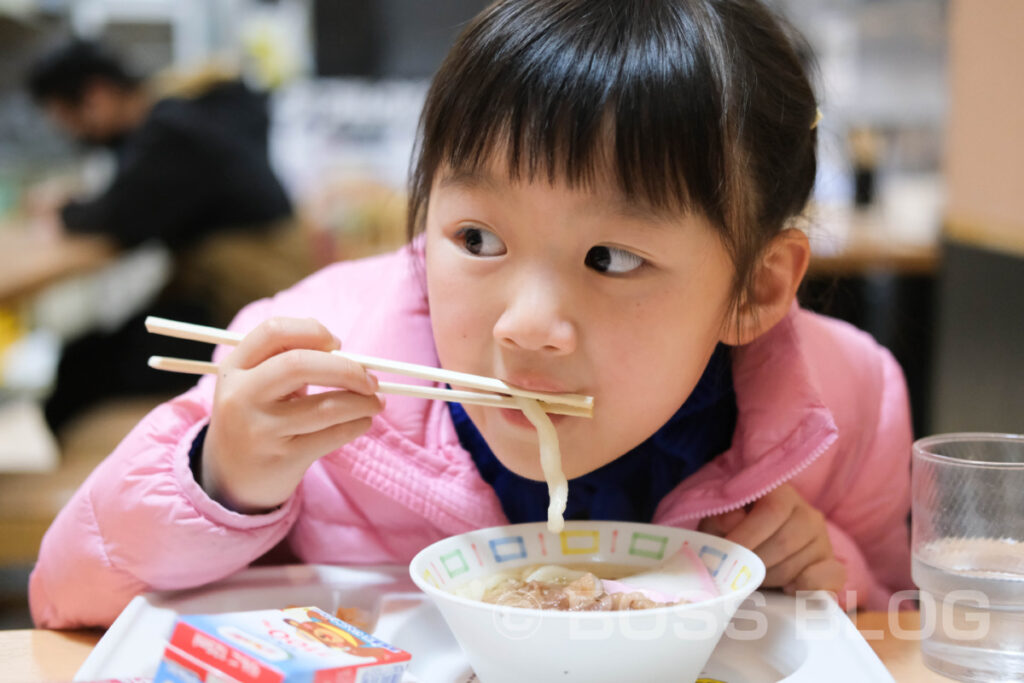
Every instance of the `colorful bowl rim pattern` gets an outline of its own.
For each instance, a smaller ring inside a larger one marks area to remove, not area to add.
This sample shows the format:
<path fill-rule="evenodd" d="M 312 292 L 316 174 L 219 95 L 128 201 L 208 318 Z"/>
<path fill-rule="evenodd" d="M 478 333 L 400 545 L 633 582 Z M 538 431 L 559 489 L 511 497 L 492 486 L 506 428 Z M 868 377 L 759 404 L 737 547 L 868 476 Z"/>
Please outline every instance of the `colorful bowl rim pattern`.
<path fill-rule="evenodd" d="M 458 597 L 451 590 L 469 580 L 505 569 L 530 564 L 576 564 L 594 559 L 613 564 L 633 564 L 641 566 L 655 563 L 674 554 L 684 545 L 689 545 L 707 568 L 721 595 L 706 602 L 718 601 L 746 588 L 754 581 L 754 589 L 763 580 L 764 566 L 754 553 L 725 539 L 686 529 L 634 522 L 567 521 L 561 533 L 548 532 L 545 522 L 527 523 L 481 529 L 443 539 L 422 550 L 410 563 L 411 578 L 425 590 L 432 588 L 454 599 L 480 605 L 487 604 Z"/>

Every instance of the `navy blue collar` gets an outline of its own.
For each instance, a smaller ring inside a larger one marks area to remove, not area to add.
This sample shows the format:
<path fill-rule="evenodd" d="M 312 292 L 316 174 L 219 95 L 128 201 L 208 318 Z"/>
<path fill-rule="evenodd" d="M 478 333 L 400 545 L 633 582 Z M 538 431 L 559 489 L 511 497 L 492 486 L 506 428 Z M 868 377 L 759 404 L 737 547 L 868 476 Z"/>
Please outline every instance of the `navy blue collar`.
<path fill-rule="evenodd" d="M 680 482 L 718 454 L 729 448 L 735 428 L 737 412 L 729 348 L 719 344 L 690 396 L 666 424 L 640 445 L 605 466 L 570 481 L 566 519 L 587 519 L 650 522 L 658 503 Z M 460 443 L 470 454 L 482 477 L 496 492 L 506 515 L 512 523 L 547 520 L 548 493 L 545 483 L 523 478 L 507 469 L 498 461 L 460 404 L 452 403 L 449 408 Z"/>

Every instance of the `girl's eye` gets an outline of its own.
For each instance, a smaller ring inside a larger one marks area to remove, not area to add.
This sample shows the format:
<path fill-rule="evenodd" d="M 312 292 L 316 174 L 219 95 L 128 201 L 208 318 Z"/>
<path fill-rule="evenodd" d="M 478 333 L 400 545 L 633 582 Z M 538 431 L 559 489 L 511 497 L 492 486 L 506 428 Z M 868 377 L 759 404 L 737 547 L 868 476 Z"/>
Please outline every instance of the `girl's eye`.
<path fill-rule="evenodd" d="M 470 253 L 479 256 L 490 257 L 503 255 L 505 251 L 505 246 L 498 237 L 491 232 L 481 228 L 473 227 L 466 227 L 458 230 L 455 235 L 456 239 L 461 241 L 463 248 Z"/>
<path fill-rule="evenodd" d="M 585 265 L 601 273 L 618 274 L 626 274 L 644 265 L 644 259 L 628 251 L 608 246 L 594 246 L 587 252 L 585 259 Z"/>

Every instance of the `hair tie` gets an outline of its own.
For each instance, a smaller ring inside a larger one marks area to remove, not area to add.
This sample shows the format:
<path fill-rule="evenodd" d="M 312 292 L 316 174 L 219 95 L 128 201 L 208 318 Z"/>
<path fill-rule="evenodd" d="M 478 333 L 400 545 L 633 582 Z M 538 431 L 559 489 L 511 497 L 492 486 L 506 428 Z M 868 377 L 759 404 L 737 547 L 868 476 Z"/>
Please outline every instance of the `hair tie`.
<path fill-rule="evenodd" d="M 816 108 L 816 115 L 814 120 L 810 127 L 811 130 L 814 130 L 819 124 L 823 118 L 822 112 L 820 108 Z"/>

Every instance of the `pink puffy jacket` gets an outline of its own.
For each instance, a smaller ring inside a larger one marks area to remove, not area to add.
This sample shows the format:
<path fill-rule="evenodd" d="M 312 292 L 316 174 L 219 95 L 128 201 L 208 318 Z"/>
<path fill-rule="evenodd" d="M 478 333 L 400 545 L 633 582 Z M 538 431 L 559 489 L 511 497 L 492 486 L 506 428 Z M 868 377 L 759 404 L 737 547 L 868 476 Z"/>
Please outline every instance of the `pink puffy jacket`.
<path fill-rule="evenodd" d="M 183 589 L 209 583 L 242 569 L 287 536 L 293 552 L 305 562 L 351 564 L 407 563 L 421 548 L 448 535 L 507 522 L 497 498 L 458 441 L 445 403 L 392 396 L 366 435 L 318 460 L 309 470 L 293 498 L 270 514 L 247 516 L 224 509 L 205 494 L 191 476 L 187 456 L 194 437 L 209 418 L 215 379 L 208 375 L 191 390 L 152 411 L 95 470 L 60 513 L 45 536 L 30 582 L 30 604 L 38 627 L 63 628 L 109 625 L 134 595 L 151 590 Z M 901 371 L 891 355 L 865 334 L 845 324 L 795 308 L 764 336 L 733 354 L 739 420 L 731 448 L 684 481 L 660 503 L 653 522 L 692 528 L 704 517 L 743 506 L 787 481 L 827 517 L 833 551 L 847 566 L 848 586 L 860 605 L 883 610 L 891 593 L 910 585 L 908 536 L 910 429 L 908 402 Z M 424 285 L 406 250 L 384 256 L 332 265 L 272 298 L 251 304 L 238 315 L 231 328 L 244 333 L 271 316 L 316 317 L 352 351 L 428 365 L 437 364 Z"/>

